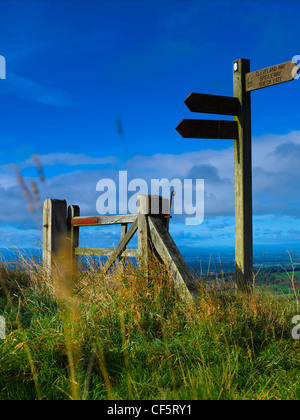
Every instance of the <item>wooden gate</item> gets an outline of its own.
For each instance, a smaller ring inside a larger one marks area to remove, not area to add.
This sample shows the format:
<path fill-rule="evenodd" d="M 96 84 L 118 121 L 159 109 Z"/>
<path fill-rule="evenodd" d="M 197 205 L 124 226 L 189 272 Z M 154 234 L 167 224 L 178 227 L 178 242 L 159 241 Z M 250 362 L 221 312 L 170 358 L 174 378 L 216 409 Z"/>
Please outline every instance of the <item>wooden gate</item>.
<path fill-rule="evenodd" d="M 151 254 L 155 253 L 164 262 L 169 266 L 174 281 L 185 295 L 196 297 L 196 291 L 195 282 L 185 262 L 167 229 L 167 215 L 163 214 L 163 209 L 168 208 L 167 200 L 158 196 L 140 195 L 138 199 L 138 214 L 80 217 L 80 206 L 73 205 L 67 206 L 66 200 L 59 200 L 47 199 L 44 204 L 43 215 L 43 265 L 48 274 L 51 275 L 55 259 L 59 252 L 61 241 L 65 238 L 69 238 L 70 257 L 76 266 L 79 255 L 99 256 L 108 257 L 107 261 L 101 269 L 107 274 L 113 267 L 118 258 L 135 257 L 147 268 Z M 121 224 L 120 242 L 116 248 L 79 248 L 79 236 L 80 228 L 88 226 L 116 225 Z M 137 231 L 138 233 L 138 249 L 127 249 L 128 244 Z"/>

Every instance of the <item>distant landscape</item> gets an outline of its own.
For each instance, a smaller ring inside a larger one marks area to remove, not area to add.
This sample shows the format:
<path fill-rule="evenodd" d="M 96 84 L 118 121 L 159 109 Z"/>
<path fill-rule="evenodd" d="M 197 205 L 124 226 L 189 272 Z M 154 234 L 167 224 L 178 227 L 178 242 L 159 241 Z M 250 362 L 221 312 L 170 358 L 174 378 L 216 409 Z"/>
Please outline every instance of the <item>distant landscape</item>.
<path fill-rule="evenodd" d="M 285 245 L 271 246 L 259 246 L 254 249 L 253 266 L 255 284 L 270 287 L 273 291 L 288 294 L 292 291 L 291 277 L 292 275 L 297 290 L 300 286 L 300 273 L 299 246 L 289 247 Z M 211 251 L 201 248 L 197 250 L 188 248 L 179 248 L 187 264 L 195 279 L 199 279 L 206 281 L 219 279 L 233 283 L 235 278 L 234 248 L 224 248 L 217 250 Z M 17 249 L 17 248 L 0 249 L 0 256 L 2 263 L 13 269 L 20 266 L 20 255 L 23 256 L 21 266 L 27 258 L 29 261 L 33 260 L 41 264 L 42 262 L 42 250 L 38 248 Z M 89 257 L 95 263 L 101 264 L 105 262 L 105 258 Z M 84 271 L 87 261 L 83 255 L 79 261 L 81 267 Z M 130 260 L 135 264 L 135 259 Z"/>

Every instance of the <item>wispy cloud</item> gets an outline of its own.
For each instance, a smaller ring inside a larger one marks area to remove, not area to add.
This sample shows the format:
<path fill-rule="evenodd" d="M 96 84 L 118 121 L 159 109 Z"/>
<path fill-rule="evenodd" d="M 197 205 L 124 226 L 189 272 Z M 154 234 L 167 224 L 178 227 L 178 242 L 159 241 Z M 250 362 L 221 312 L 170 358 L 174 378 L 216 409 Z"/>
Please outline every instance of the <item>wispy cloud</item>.
<path fill-rule="evenodd" d="M 53 166 L 57 165 L 70 166 L 93 165 L 102 165 L 115 164 L 118 162 L 118 158 L 113 156 L 103 157 L 94 157 L 87 155 L 83 154 L 67 153 L 52 153 L 44 155 L 39 155 L 39 159 L 42 166 Z M 32 157 L 24 162 L 22 165 L 23 168 L 35 166 L 34 158 Z"/>
<path fill-rule="evenodd" d="M 12 73 L 8 71 L 6 81 L 1 86 L 1 92 L 7 95 L 12 95 L 19 98 L 26 100 L 33 101 L 46 105 L 56 106 L 60 107 L 71 106 L 76 104 L 76 102 L 69 93 L 62 89 L 58 87 L 53 87 L 48 85 L 42 84 L 28 78 Z"/>

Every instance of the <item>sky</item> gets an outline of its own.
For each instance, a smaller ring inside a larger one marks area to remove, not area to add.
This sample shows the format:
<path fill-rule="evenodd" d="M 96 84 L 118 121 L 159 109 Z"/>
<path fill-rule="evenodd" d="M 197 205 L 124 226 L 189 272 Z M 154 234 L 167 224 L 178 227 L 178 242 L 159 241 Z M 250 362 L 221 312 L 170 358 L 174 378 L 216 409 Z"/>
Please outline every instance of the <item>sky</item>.
<path fill-rule="evenodd" d="M 218 119 L 219 116 L 190 113 L 183 100 L 192 92 L 233 96 L 232 64 L 238 58 L 249 58 L 252 71 L 288 61 L 300 54 L 299 37 L 300 1 L 264 1 L 173 0 L 128 1 L 100 0 L 4 1 L 0 3 L 0 54 L 6 59 L 6 79 L 0 79 L 1 116 L 0 135 L 0 247 L 41 247 L 42 204 L 46 198 L 66 199 L 68 203 L 80 205 L 82 215 L 97 215 L 96 203 L 100 193 L 96 189 L 97 181 L 106 178 L 117 180 L 119 171 L 128 171 L 128 179 L 142 178 L 150 184 L 151 179 L 205 179 L 204 220 L 198 227 L 184 224 L 184 218 L 176 215 L 171 219 L 170 232 L 179 248 L 197 248 L 234 247 L 234 179 L 233 140 L 183 139 L 174 129 L 183 118 Z M 300 175 L 300 129 L 299 108 L 300 80 L 290 82 L 252 92 L 253 232 L 255 246 L 293 247 L 300 243 L 300 200 L 298 182 Z M 119 226 L 108 228 L 87 228 L 81 230 L 80 246 L 108 247 L 119 242 Z M 33 181 L 36 187 L 34 200 Z M 233 119 L 225 116 L 220 119 Z"/>

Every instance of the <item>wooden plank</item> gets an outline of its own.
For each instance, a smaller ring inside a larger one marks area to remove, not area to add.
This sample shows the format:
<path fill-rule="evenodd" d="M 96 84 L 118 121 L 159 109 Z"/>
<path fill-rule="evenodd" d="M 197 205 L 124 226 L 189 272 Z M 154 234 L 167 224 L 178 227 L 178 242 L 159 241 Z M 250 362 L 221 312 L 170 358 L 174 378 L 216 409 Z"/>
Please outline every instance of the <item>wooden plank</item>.
<path fill-rule="evenodd" d="M 283 63 L 252 72 L 248 72 L 245 76 L 246 80 L 246 85 L 245 89 L 247 92 L 286 82 L 294 80 L 295 76 L 299 70 L 299 68 L 292 60 L 287 62 Z"/>
<path fill-rule="evenodd" d="M 185 296 L 196 298 L 197 294 L 194 280 L 185 262 L 172 238 L 166 229 L 161 219 L 150 216 L 148 217 L 151 239 L 154 246 L 162 259 L 166 259 L 169 266 L 172 272 L 174 280 Z"/>
<path fill-rule="evenodd" d="M 120 237 L 121 241 L 126 234 L 128 230 L 128 224 L 126 223 L 122 223 L 121 226 L 121 239 Z"/>
<path fill-rule="evenodd" d="M 191 112 L 207 113 L 212 114 L 216 114 L 229 115 L 233 116 L 238 115 L 239 111 L 239 102 L 237 98 L 224 96 L 206 94 L 196 93 L 191 93 L 184 102 Z"/>
<path fill-rule="evenodd" d="M 135 216 L 135 220 L 134 222 L 128 231 L 122 239 L 117 247 L 113 252 L 110 258 L 103 267 L 103 271 L 106 272 L 108 271 L 117 259 L 124 251 L 128 243 L 137 230 L 138 228 L 138 220 L 137 216 Z"/>
<path fill-rule="evenodd" d="M 249 72 L 250 68 L 250 61 L 245 59 L 241 59 L 234 62 L 233 82 L 234 88 L 234 96 L 239 99 L 241 106 L 241 112 L 239 116 L 235 118 L 239 130 L 238 140 L 234 142 L 234 159 L 235 181 L 235 253 L 236 281 L 240 290 L 247 290 L 252 283 L 253 275 L 253 249 L 252 216 L 252 167 L 251 134 L 251 106 L 250 93 L 245 91 L 245 74 Z"/>
<path fill-rule="evenodd" d="M 147 220 L 147 216 L 143 214 L 139 214 L 138 217 L 138 247 L 139 251 L 141 267 L 142 268 L 148 269 L 149 260 L 150 246 L 150 242 L 149 229 Z"/>
<path fill-rule="evenodd" d="M 80 218 L 74 217 L 70 223 L 74 226 L 85 226 L 106 225 L 120 224 L 127 223 L 133 223 L 138 215 L 127 214 L 129 215 L 119 215 L 103 216 L 89 217 L 91 216 L 85 217 L 78 217 Z"/>
<path fill-rule="evenodd" d="M 128 230 L 128 224 L 126 223 L 122 223 L 121 226 L 121 231 L 120 240 L 122 240 L 126 234 Z M 123 257 L 124 255 L 123 253 L 119 258 L 119 262 L 123 265 L 123 270 L 125 267 L 124 262 L 125 262 Z M 126 252 L 126 251 L 127 250 L 123 251 Z"/>
<path fill-rule="evenodd" d="M 75 255 L 96 256 L 111 257 L 115 250 L 116 249 L 110 248 L 82 248 L 76 247 L 74 253 L 75 251 Z M 133 257 L 137 258 L 138 256 L 138 250 L 136 249 L 125 249 L 121 254 L 122 257 Z"/>
<path fill-rule="evenodd" d="M 76 227 L 89 225 L 89 226 L 93 225 L 98 224 L 98 217 L 86 217 L 82 218 L 73 216 L 75 217 L 70 220 L 70 225 Z"/>
<path fill-rule="evenodd" d="M 229 121 L 207 120 L 201 120 L 183 119 L 180 123 L 176 128 L 179 134 L 184 138 L 195 138 L 218 139 L 237 139 L 238 135 L 238 130 L 236 121 Z"/>
<path fill-rule="evenodd" d="M 145 195 L 139 195 L 138 198 L 138 247 L 140 258 L 139 262 L 140 264 L 140 268 L 145 270 L 147 276 L 148 267 L 149 263 L 150 249 L 150 241 L 149 228 L 148 224 L 147 217 L 151 212 L 153 206 L 157 214 L 161 213 L 162 209 L 162 197 L 157 196 Z"/>

